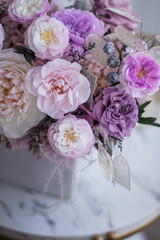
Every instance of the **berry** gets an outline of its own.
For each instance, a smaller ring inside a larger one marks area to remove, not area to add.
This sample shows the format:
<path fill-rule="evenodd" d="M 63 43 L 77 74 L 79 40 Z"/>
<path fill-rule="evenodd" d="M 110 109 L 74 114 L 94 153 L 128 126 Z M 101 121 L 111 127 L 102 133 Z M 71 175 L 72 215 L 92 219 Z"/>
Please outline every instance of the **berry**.
<path fill-rule="evenodd" d="M 107 79 L 109 83 L 115 84 L 119 82 L 119 77 L 117 73 L 113 72 L 111 72 L 110 74 L 109 72 L 108 78 L 109 79 Z"/>
<path fill-rule="evenodd" d="M 120 67 L 121 61 L 115 56 L 110 56 L 107 63 L 109 67 L 114 68 L 118 67 L 119 65 Z"/>
<path fill-rule="evenodd" d="M 108 42 L 104 47 L 103 49 L 106 54 L 110 55 L 114 54 L 115 50 L 116 50 L 115 46 L 113 42 Z"/>

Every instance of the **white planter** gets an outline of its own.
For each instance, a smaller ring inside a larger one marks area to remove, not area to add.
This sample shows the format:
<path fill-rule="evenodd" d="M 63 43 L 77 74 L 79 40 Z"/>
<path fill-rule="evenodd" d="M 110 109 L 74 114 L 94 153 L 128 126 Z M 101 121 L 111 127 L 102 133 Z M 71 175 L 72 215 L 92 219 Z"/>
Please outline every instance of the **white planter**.
<path fill-rule="evenodd" d="M 41 193 L 42 193 L 49 178 L 60 161 L 56 162 L 52 162 L 47 159 L 37 159 L 31 152 L 27 151 L 22 151 L 18 150 L 14 151 L 8 149 L 4 146 L 0 145 L 0 180 L 10 183 L 15 184 L 21 187 Z M 71 159 L 67 161 L 63 161 L 63 163 L 56 172 L 51 180 L 46 192 L 55 196 L 60 197 L 62 193 L 62 189 L 61 185 L 63 185 L 63 196 L 67 198 L 71 193 L 74 167 L 73 168 L 74 163 Z M 60 173 L 60 178 L 59 176 Z"/>

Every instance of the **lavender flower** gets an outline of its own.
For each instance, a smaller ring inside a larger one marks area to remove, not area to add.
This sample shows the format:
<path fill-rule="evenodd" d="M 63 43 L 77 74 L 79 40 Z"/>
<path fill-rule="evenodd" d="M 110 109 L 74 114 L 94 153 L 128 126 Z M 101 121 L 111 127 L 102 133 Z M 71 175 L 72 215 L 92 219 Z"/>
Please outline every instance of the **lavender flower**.
<path fill-rule="evenodd" d="M 100 123 L 98 124 L 102 125 L 107 132 L 109 136 L 112 136 L 121 139 L 130 133 L 130 132 L 135 125 L 138 120 L 138 107 L 134 98 L 126 93 L 124 89 L 119 89 L 116 87 L 108 87 L 104 89 L 100 92 L 100 93 L 96 98 L 91 107 L 91 110 L 92 108 L 95 119 Z"/>
<path fill-rule="evenodd" d="M 81 53 L 81 51 L 86 43 L 86 37 L 91 33 L 96 33 L 100 35 L 101 36 L 103 36 L 104 32 L 104 25 L 102 21 L 97 18 L 96 18 L 94 14 L 88 11 L 86 11 L 78 10 L 73 8 L 71 9 L 66 9 L 63 11 L 58 11 L 54 14 L 51 15 L 51 16 L 56 18 L 67 26 L 69 30 L 70 36 L 70 41 L 74 47 L 74 49 L 78 49 Z"/>

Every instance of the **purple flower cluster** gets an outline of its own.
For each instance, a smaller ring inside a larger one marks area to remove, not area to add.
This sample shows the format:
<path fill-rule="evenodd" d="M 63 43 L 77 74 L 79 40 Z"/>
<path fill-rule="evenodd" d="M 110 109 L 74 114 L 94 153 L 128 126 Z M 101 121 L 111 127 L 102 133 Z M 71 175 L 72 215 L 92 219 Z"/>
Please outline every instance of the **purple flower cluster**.
<path fill-rule="evenodd" d="M 73 8 L 71 9 L 67 9 L 63 11 L 58 11 L 54 14 L 52 14 L 52 17 L 54 17 L 60 21 L 65 25 L 68 27 L 70 35 L 70 40 L 75 49 L 77 49 L 80 51 L 86 43 L 86 37 L 91 33 L 95 33 L 101 35 L 99 36 L 103 36 L 104 32 L 104 25 L 102 21 L 97 18 L 96 18 L 94 14 L 88 11 L 86 11 L 78 10 Z"/>
<path fill-rule="evenodd" d="M 130 133 L 130 132 L 135 125 L 138 120 L 138 107 L 134 98 L 126 93 L 124 89 L 119 89 L 116 87 L 110 87 L 103 89 L 100 93 L 96 98 L 91 107 L 92 108 L 95 119 L 99 122 L 99 124 L 103 126 L 107 132 L 109 136 L 112 136 L 121 139 Z"/>

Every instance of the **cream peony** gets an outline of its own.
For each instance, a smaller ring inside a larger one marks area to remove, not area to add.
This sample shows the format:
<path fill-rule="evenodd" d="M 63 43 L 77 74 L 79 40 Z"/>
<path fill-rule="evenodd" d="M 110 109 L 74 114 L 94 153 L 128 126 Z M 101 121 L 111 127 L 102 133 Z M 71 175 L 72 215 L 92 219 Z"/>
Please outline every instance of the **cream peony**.
<path fill-rule="evenodd" d="M 39 123 L 43 119 L 45 115 L 37 109 L 37 101 L 36 97 L 30 94 L 25 88 L 24 79 L 28 71 L 31 67 L 26 61 L 22 55 L 17 54 L 11 49 L 2 50 L 0 57 L 0 134 L 4 134 L 7 138 L 19 138 L 23 136 L 26 132 L 28 130 Z"/>

